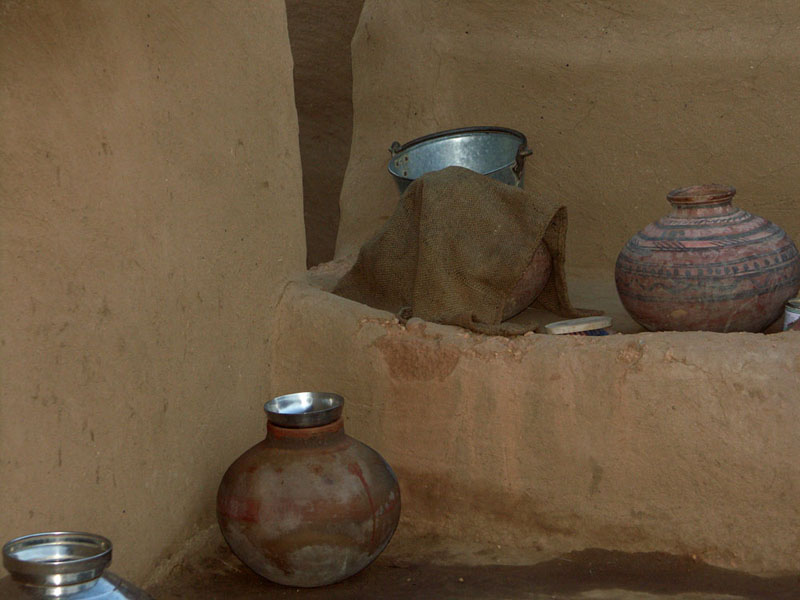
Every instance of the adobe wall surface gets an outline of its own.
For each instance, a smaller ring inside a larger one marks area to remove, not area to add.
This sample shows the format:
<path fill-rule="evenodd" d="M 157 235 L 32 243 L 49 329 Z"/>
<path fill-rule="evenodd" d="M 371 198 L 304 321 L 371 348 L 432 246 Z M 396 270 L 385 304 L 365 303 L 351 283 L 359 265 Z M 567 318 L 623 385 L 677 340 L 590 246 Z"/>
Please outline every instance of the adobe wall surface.
<path fill-rule="evenodd" d="M 794 117 L 800 77 L 795 65 L 800 48 L 800 7 L 790 0 L 771 3 L 769 10 L 745 0 L 697 2 L 615 0 L 611 2 L 488 2 L 480 0 L 386 2 L 367 0 L 353 41 L 354 127 L 351 157 L 341 196 L 341 224 L 336 256 L 346 255 L 359 247 L 392 212 L 399 196 L 386 169 L 389 144 L 444 129 L 474 125 L 503 125 L 526 133 L 533 152 L 525 167 L 526 188 L 567 205 L 569 211 L 568 272 L 596 272 L 610 278 L 618 250 L 633 233 L 668 211 L 665 195 L 671 188 L 698 183 L 716 182 L 734 185 L 739 191 L 735 204 L 780 224 L 796 240 L 800 239 L 797 183 L 800 178 L 796 141 L 800 135 L 800 121 Z"/>
<path fill-rule="evenodd" d="M 303 175 L 304 211 L 308 253 L 307 260 L 309 267 L 329 260 L 333 257 L 339 220 L 339 196 L 350 153 L 352 129 L 352 80 L 350 44 L 364 0 L 287 0 L 286 5 L 290 40 L 294 65 L 294 84 L 300 135 L 300 145 Z"/>
<path fill-rule="evenodd" d="M 714 565 L 762 574 L 800 572 L 800 463 L 800 439 L 796 433 L 800 410 L 800 333 L 759 334 L 649 333 L 598 338 L 531 334 L 514 338 L 490 337 L 414 319 L 403 325 L 388 313 L 372 309 L 299 282 L 289 286 L 279 305 L 271 377 L 276 394 L 308 389 L 334 391 L 345 396 L 346 431 L 381 452 L 400 478 L 403 508 L 398 537 L 420 544 L 431 538 L 450 550 L 469 547 L 475 559 L 502 564 L 534 563 L 558 553 L 589 548 L 640 552 L 657 551 L 694 556 Z"/>
<path fill-rule="evenodd" d="M 273 375 L 276 392 L 323 388 L 345 394 L 348 431 L 381 451 L 402 479 L 404 531 L 478 545 L 507 562 L 525 562 L 541 555 L 591 547 L 691 554 L 716 565 L 759 573 L 800 572 L 798 443 L 794 425 L 800 413 L 800 335 L 661 333 L 569 339 L 534 334 L 509 340 L 414 321 L 402 326 L 392 316 L 297 283 L 282 298 Z M 800 236 L 795 183 L 800 175 L 795 148 L 800 126 L 792 116 L 799 79 L 793 65 L 799 50 L 800 9 L 785 0 L 765 11 L 745 1 L 558 3 L 366 1 L 353 42 L 354 125 L 351 155 L 340 199 L 341 219 L 336 253 L 339 263 L 321 269 L 337 276 L 351 254 L 393 213 L 399 195 L 386 169 L 389 144 L 444 129 L 473 125 L 503 125 L 526 133 L 533 152 L 525 167 L 526 188 L 569 207 L 567 266 L 575 304 L 608 310 L 623 331 L 637 331 L 619 304 L 613 285 L 613 266 L 619 249 L 632 234 L 668 211 L 665 195 L 672 187 L 716 181 L 738 187 L 737 205 L 779 223 L 796 241 Z"/>
<path fill-rule="evenodd" d="M 231 7 L 217 2 L 141 2 L 3 2 L 0 6 L 0 137 L 1 175 L 0 380 L 0 539 L 48 529 L 78 529 L 104 533 L 115 543 L 113 570 L 140 582 L 196 529 L 213 524 L 214 493 L 225 467 L 265 430 L 260 404 L 268 394 L 272 311 L 289 273 L 305 268 L 298 134 L 284 3 L 276 1 Z"/>

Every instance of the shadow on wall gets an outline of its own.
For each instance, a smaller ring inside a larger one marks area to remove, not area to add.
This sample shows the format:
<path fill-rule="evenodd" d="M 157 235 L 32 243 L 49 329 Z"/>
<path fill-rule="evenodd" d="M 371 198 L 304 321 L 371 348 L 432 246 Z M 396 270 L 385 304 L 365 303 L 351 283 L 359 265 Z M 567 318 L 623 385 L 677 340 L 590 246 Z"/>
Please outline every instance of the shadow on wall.
<path fill-rule="evenodd" d="M 364 0 L 287 0 L 288 25 L 294 62 L 295 97 L 300 131 L 300 145 L 303 173 L 304 209 L 307 249 L 308 267 L 333 259 L 339 218 L 339 195 L 349 158 L 352 129 L 352 79 L 350 45 Z"/>

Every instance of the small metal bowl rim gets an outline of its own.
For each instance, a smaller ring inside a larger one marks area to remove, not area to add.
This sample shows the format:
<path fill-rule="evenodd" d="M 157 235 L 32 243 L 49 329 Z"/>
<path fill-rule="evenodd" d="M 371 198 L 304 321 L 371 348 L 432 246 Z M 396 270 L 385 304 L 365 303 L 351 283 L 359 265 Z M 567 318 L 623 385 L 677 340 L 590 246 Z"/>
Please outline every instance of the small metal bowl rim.
<path fill-rule="evenodd" d="M 2 551 L 4 567 L 9 571 L 14 579 L 30 581 L 43 579 L 50 585 L 56 585 L 50 578 L 73 582 L 84 581 L 97 577 L 111 563 L 113 546 L 109 538 L 93 533 L 74 531 L 53 531 L 36 533 L 17 537 L 4 544 Z M 70 541 L 79 542 L 87 546 L 96 546 L 97 552 L 88 556 L 51 561 L 28 560 L 17 557 L 20 551 L 37 546 L 56 546 L 68 544 Z M 71 577 L 63 576 L 85 574 L 85 576 Z"/>
<path fill-rule="evenodd" d="M 340 418 L 343 411 L 344 397 L 338 394 L 330 392 L 304 392 L 297 392 L 277 396 L 263 404 L 269 422 L 282 427 L 299 428 L 322 426 L 333 422 Z M 321 409 L 298 413 L 283 413 L 276 410 L 277 404 L 282 400 L 301 396 L 305 396 L 330 398 L 333 402 L 331 406 Z"/>

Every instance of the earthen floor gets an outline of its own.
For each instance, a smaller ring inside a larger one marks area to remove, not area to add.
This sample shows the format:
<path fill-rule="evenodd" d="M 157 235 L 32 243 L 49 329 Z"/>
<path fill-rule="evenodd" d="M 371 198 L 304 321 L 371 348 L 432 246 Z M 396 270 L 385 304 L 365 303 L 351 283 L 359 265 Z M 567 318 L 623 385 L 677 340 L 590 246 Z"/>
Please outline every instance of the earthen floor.
<path fill-rule="evenodd" d="M 304 600 L 387 599 L 494 599 L 565 600 L 797 600 L 800 596 L 800 575 L 764 578 L 707 565 L 688 557 L 679 557 L 658 553 L 629 554 L 599 550 L 577 552 L 529 566 L 443 564 L 441 553 L 427 561 L 424 557 L 410 559 L 403 553 L 393 552 L 391 547 L 364 571 L 341 583 L 317 589 L 304 589 L 280 586 L 261 579 L 241 564 L 226 547 L 220 545 L 175 567 L 164 583 L 150 590 L 154 597 L 163 600 L 189 599 L 200 600 L 240 599 L 251 600 L 268 598 Z"/>

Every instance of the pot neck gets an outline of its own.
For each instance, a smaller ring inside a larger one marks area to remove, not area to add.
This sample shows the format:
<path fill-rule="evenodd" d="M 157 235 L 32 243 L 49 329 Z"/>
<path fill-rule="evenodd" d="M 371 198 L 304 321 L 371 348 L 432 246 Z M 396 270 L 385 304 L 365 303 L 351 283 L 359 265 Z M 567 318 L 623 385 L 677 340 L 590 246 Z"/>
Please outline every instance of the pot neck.
<path fill-rule="evenodd" d="M 347 439 L 344 429 L 343 419 L 339 418 L 331 423 L 315 427 L 294 428 L 282 427 L 268 421 L 266 442 L 273 447 L 299 448 L 316 447 L 321 447 L 339 443 Z"/>
<path fill-rule="evenodd" d="M 686 187 L 673 190 L 666 196 L 672 207 L 670 216 L 682 218 L 695 217 L 723 216 L 732 213 L 737 210 L 732 204 L 732 200 L 737 191 L 733 187 L 714 184 Z"/>

